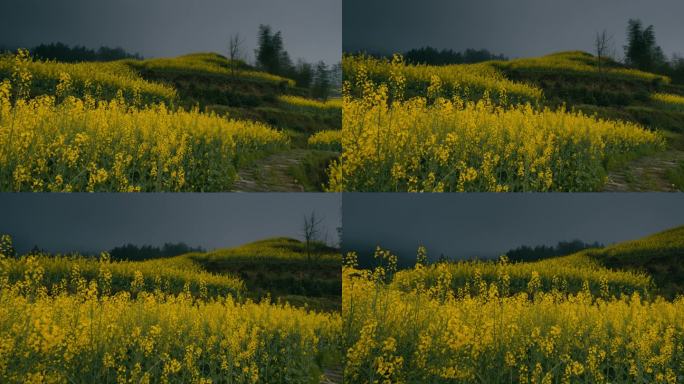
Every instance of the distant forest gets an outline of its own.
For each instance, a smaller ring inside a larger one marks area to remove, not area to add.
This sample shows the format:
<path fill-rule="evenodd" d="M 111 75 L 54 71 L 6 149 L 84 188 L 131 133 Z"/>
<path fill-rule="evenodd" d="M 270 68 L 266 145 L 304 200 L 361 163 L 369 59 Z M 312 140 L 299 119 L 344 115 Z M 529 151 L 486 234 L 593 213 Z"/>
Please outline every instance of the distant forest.
<path fill-rule="evenodd" d="M 467 49 L 463 51 L 455 51 L 451 49 L 445 49 L 439 50 L 430 46 L 417 48 L 401 53 L 406 63 L 413 64 L 441 65 L 464 64 L 468 64 L 482 62 L 492 60 L 508 60 L 508 58 L 502 54 L 496 54 L 492 53 L 486 49 Z M 378 58 L 391 58 L 393 55 L 385 54 L 381 54 L 376 52 L 358 51 L 351 54 L 363 54 Z"/>
<path fill-rule="evenodd" d="M 508 60 L 507 57 L 501 54 L 494 54 L 485 49 L 478 50 L 472 49 L 467 49 L 461 52 L 454 51 L 450 49 L 446 49 L 438 50 L 429 46 L 410 50 L 404 53 L 404 58 L 408 63 L 415 64 L 444 65 L 477 63 L 492 60 Z"/>
<path fill-rule="evenodd" d="M 152 245 L 137 246 L 132 244 L 128 244 L 111 249 L 109 253 L 112 260 L 129 261 L 137 261 L 176 256 L 192 252 L 206 252 L 206 250 L 201 247 L 192 247 L 182 242 L 178 243 L 167 243 L 160 247 L 150 246 Z"/>
<path fill-rule="evenodd" d="M 524 245 L 509 251 L 506 254 L 510 262 L 524 262 L 535 261 L 555 257 L 569 255 L 585 249 L 594 248 L 601 248 L 605 246 L 597 242 L 592 243 L 588 243 L 578 240 L 568 241 L 560 241 L 556 246 L 551 246 L 541 245 L 532 247 Z"/>
<path fill-rule="evenodd" d="M 34 57 L 44 60 L 54 60 L 64 62 L 113 61 L 123 59 L 143 59 L 143 57 L 137 53 L 130 53 L 119 47 L 111 48 L 106 46 L 102 46 L 96 50 L 76 45 L 72 47 L 66 44 L 59 42 L 54 43 L 41 44 L 29 50 Z"/>

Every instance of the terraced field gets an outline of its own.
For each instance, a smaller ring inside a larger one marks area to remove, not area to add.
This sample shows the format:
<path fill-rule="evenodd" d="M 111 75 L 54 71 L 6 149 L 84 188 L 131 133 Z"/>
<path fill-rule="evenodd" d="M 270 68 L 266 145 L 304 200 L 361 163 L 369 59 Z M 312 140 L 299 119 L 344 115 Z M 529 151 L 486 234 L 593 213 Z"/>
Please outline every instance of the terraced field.
<path fill-rule="evenodd" d="M 407 65 L 397 55 L 392 61 L 361 56 L 346 56 L 343 61 L 346 84 L 342 146 L 345 150 L 341 161 L 330 169 L 329 190 L 369 191 L 599 191 L 621 182 L 621 189 L 668 190 L 679 187 L 681 176 L 678 168 L 679 136 L 684 125 L 684 115 L 677 106 L 684 92 L 683 88 L 671 84 L 667 77 L 630 69 L 612 61 L 602 62 L 600 72 L 595 56 L 582 52 L 564 52 L 536 58 L 445 66 Z M 672 161 L 645 170 L 656 181 L 647 188 L 618 175 L 628 173 L 638 159 L 667 155 L 675 151 Z"/>
<path fill-rule="evenodd" d="M 302 97 L 305 91 L 296 87 L 294 81 L 254 69 L 241 62 L 236 64 L 217 54 L 193 54 L 176 58 L 84 63 L 64 63 L 33 60 L 26 51 L 0 57 L 0 144 L 8 150 L 0 154 L 0 190 L 9 191 L 230 191 L 239 181 L 255 184 L 243 170 L 260 165 L 259 160 L 275 154 L 296 159 L 283 170 L 292 183 L 284 182 L 280 176 L 261 184 L 259 188 L 285 190 L 320 190 L 327 181 L 326 168 L 340 153 L 339 145 L 328 145 L 325 153 L 320 153 L 318 144 L 309 145 L 308 138 L 321 131 L 336 131 L 341 127 L 341 103 L 334 100 L 323 102 Z M 301 159 L 289 154 L 298 151 L 307 152 Z"/>

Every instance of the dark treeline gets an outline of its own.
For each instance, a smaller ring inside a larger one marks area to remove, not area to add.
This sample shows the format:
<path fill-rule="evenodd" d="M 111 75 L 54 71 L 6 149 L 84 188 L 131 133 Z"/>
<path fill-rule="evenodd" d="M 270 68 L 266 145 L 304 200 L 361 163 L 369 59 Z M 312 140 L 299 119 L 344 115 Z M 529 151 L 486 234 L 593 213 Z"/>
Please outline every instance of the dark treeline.
<path fill-rule="evenodd" d="M 598 242 L 590 243 L 586 243 L 580 240 L 575 240 L 571 241 L 562 241 L 554 246 L 541 245 L 532 247 L 526 245 L 510 250 L 506 254 L 510 262 L 527 262 L 540 260 L 555 257 L 569 255 L 585 249 L 594 248 L 601 248 L 604 246 Z"/>
<path fill-rule="evenodd" d="M 136 261 L 159 258 L 176 256 L 192 252 L 207 252 L 203 247 L 192 247 L 182 242 L 177 243 L 165 243 L 162 247 L 148 245 L 138 246 L 132 244 L 128 244 L 111 249 L 109 253 L 112 260 L 125 260 Z M 12 238 L 8 235 L 0 235 L 0 255 L 7 257 L 20 257 L 14 248 Z M 46 254 L 48 252 L 35 245 L 27 254 Z M 90 254 L 82 253 L 83 256 L 88 256 L 97 257 L 95 253 Z"/>
<path fill-rule="evenodd" d="M 627 39 L 628 43 L 624 46 L 625 64 L 630 67 L 645 71 L 652 72 L 669 76 L 674 83 L 684 83 L 684 57 L 673 55 L 671 59 L 667 59 L 660 46 L 657 45 L 655 34 L 655 29 L 653 25 L 645 27 L 639 19 L 631 19 L 628 21 L 627 34 Z"/>
<path fill-rule="evenodd" d="M 485 49 L 478 50 L 472 49 L 467 49 L 462 52 L 453 51 L 452 49 L 446 49 L 438 50 L 429 46 L 410 50 L 403 55 L 407 63 L 416 64 L 441 65 L 477 63 L 492 60 L 508 60 L 507 56 L 494 54 Z"/>
<path fill-rule="evenodd" d="M 192 252 L 206 252 L 206 250 L 201 247 L 191 247 L 181 241 L 180 243 L 165 243 L 162 247 L 158 247 L 149 245 L 137 246 L 132 244 L 128 244 L 111 249 L 109 253 L 112 260 L 121 260 L 136 261 L 159 258 L 176 256 Z"/>
<path fill-rule="evenodd" d="M 269 25 L 259 25 L 257 50 L 255 50 L 256 64 L 258 68 L 270 73 L 293 79 L 299 87 L 309 89 L 311 97 L 326 100 L 335 89 L 339 88 L 339 83 L 341 67 L 338 63 L 331 68 L 324 62 L 310 63 L 300 59 L 294 64 L 285 48 L 281 31 L 274 32 Z"/>
<path fill-rule="evenodd" d="M 20 47 L 11 46 L 0 44 L 0 55 L 9 54 L 10 54 L 17 51 L 16 50 Z"/>
<path fill-rule="evenodd" d="M 413 64 L 441 65 L 462 64 L 469 64 L 493 60 L 509 60 L 504 54 L 496 54 L 492 53 L 486 49 L 467 49 L 463 51 L 455 51 L 451 49 L 445 49 L 439 50 L 430 46 L 426 46 L 419 48 L 415 48 L 405 52 L 402 55 L 406 63 Z M 393 55 L 391 54 L 368 51 L 357 51 L 347 53 L 353 55 L 364 55 L 377 58 L 386 59 L 391 59 Z"/>
<path fill-rule="evenodd" d="M 101 61 L 113 61 L 123 59 L 142 59 L 142 56 L 137 53 L 133 54 L 126 51 L 120 47 L 113 48 L 102 46 L 96 50 L 76 45 L 72 47 L 58 41 L 57 43 L 41 44 L 31 49 L 30 52 L 34 57 L 45 60 L 54 60 L 62 62 L 78 62 Z"/>

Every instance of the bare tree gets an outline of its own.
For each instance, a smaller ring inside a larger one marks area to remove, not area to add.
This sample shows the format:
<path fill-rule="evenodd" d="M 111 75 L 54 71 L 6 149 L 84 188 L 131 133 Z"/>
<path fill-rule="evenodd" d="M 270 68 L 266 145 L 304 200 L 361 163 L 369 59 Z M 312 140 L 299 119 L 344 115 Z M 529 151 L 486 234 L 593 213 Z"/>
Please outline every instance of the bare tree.
<path fill-rule="evenodd" d="M 304 217 L 302 229 L 305 242 L 305 249 L 307 258 L 310 262 L 313 258 L 313 250 L 312 250 L 314 242 L 319 241 L 322 233 L 321 228 L 321 223 L 323 222 L 323 218 L 316 217 L 315 211 L 312 211 L 310 215 Z"/>
<path fill-rule="evenodd" d="M 595 50 L 597 55 L 598 63 L 598 71 L 601 75 L 604 71 L 605 73 L 604 62 L 614 54 L 611 50 L 613 37 L 608 34 L 606 30 L 601 31 L 603 32 L 596 33 L 595 42 Z"/>
<path fill-rule="evenodd" d="M 231 36 L 229 42 L 229 56 L 231 71 L 232 75 L 234 76 L 238 66 L 243 54 L 242 47 L 244 43 L 244 39 L 237 33 Z"/>

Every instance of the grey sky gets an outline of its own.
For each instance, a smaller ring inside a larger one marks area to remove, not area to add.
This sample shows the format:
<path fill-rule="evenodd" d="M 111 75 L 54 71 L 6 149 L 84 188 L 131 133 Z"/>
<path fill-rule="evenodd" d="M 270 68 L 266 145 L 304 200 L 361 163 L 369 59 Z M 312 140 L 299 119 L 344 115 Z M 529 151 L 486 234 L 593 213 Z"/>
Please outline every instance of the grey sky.
<path fill-rule="evenodd" d="M 485 48 L 496 53 L 502 53 L 510 57 L 536 56 L 564 50 L 580 50 L 591 51 L 595 33 L 604 29 L 614 36 L 614 44 L 618 54 L 622 55 L 627 21 L 631 18 L 640 18 L 645 25 L 654 24 L 657 42 L 669 57 L 674 51 L 684 55 L 684 0 L 515 0 L 419 0 L 344 0 L 343 11 L 343 47 L 345 51 L 364 50 L 383 53 L 401 51 L 428 45 L 438 48 L 449 48 L 457 50 Z"/>
<path fill-rule="evenodd" d="M 85 252 L 96 252 L 126 243 L 160 245 L 166 242 L 183 242 L 195 246 L 199 245 L 209 249 L 234 246 L 261 239 L 277 236 L 301 238 L 301 226 L 305 215 L 315 211 L 317 216 L 324 218 L 321 228 L 325 228 L 330 242 L 337 242 L 337 228 L 340 224 L 340 194 L 310 193 L 288 194 L 281 193 L 217 194 L 56 194 L 6 193 L 0 195 L 0 233 L 11 234 L 19 251 L 23 253 L 35 245 L 52 252 L 80 251 Z"/>
<path fill-rule="evenodd" d="M 597 241 L 606 244 L 634 239 L 684 224 L 684 194 L 633 193 L 629 194 L 575 194 L 563 193 L 541 194 L 477 194 L 379 194 L 345 193 L 342 198 L 343 214 L 343 250 L 358 250 L 362 254 L 369 255 L 376 245 L 393 251 L 405 260 L 414 261 L 416 248 L 422 244 L 426 246 L 431 257 L 437 257 L 442 253 L 450 257 L 466 258 L 473 257 L 495 257 L 519 245 L 552 245 L 560 241 L 578 239 L 588 242 Z"/>
<path fill-rule="evenodd" d="M 71 45 L 76 44 L 96 48 L 102 45 L 122 47 L 131 52 L 138 52 L 146 57 L 173 56 L 192 52 L 213 51 L 225 54 L 229 37 L 236 32 L 245 37 L 247 51 L 252 58 L 256 42 L 256 36 L 259 24 L 269 24 L 276 30 L 282 31 L 286 48 L 293 59 L 303 58 L 309 61 L 323 60 L 329 63 L 339 62 L 341 55 L 341 0 L 115 0 L 63 0 L 55 1 L 33 0 L 0 0 L 0 45 L 31 47 L 40 43 L 60 41 Z"/>

